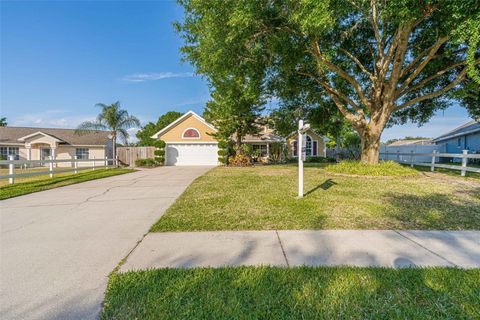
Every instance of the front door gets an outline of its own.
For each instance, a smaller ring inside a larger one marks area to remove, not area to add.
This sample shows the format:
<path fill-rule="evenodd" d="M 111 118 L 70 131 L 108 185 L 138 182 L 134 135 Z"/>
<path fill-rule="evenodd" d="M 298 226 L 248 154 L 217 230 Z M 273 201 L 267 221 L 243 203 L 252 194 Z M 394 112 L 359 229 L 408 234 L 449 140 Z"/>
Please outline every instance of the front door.
<path fill-rule="evenodd" d="M 49 160 L 51 155 L 51 149 L 49 148 L 41 148 L 40 160 Z M 45 165 L 45 163 L 42 163 L 42 165 Z"/>

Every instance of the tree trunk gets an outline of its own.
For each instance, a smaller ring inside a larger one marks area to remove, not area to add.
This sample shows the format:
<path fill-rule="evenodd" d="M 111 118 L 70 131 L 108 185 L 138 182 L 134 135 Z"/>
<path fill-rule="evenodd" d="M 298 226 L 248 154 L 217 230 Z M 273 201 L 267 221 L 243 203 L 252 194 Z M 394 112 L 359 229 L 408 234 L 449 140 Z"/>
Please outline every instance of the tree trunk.
<path fill-rule="evenodd" d="M 241 155 L 242 151 L 242 147 L 241 149 L 242 143 L 242 138 L 240 132 L 237 131 L 236 136 L 236 155 Z"/>
<path fill-rule="evenodd" d="M 341 134 L 339 131 L 336 136 L 335 154 L 336 163 L 340 161 L 340 156 L 341 138 Z"/>
<path fill-rule="evenodd" d="M 119 165 L 118 164 L 116 160 L 116 155 L 117 157 L 116 150 L 116 135 L 114 134 L 112 134 L 112 145 L 113 161 L 113 165 L 115 166 Z"/>
<path fill-rule="evenodd" d="M 379 155 L 380 137 L 381 135 L 377 130 L 365 129 L 366 130 L 360 133 L 361 137 L 361 156 L 360 158 L 361 162 L 371 164 L 378 164 L 379 160 Z"/>

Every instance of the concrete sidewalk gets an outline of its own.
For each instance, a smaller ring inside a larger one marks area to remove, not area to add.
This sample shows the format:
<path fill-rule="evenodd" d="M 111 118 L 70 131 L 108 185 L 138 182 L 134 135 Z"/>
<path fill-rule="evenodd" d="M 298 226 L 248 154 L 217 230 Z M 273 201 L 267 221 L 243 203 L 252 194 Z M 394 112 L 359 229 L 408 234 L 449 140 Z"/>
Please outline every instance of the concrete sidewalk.
<path fill-rule="evenodd" d="M 130 255 L 120 271 L 125 271 L 150 268 L 177 267 L 211 267 L 251 265 L 296 266 L 334 266 L 343 265 L 364 267 L 369 266 L 387 267 L 438 266 L 469 268 L 480 268 L 480 231 L 406 231 L 384 230 L 325 230 L 321 231 L 299 230 L 297 231 L 249 231 L 150 233 Z"/>

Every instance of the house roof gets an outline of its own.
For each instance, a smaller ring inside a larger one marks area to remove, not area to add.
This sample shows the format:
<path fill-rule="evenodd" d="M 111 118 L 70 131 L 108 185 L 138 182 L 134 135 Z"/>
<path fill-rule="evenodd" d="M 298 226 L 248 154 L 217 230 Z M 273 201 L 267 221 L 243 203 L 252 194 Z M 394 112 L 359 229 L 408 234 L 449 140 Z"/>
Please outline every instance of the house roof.
<path fill-rule="evenodd" d="M 476 120 L 472 120 L 460 126 L 449 132 L 434 139 L 432 141 L 437 142 L 463 136 L 469 134 L 477 132 L 480 132 L 480 123 Z"/>
<path fill-rule="evenodd" d="M 414 145 L 426 145 L 433 144 L 433 143 L 432 139 L 419 139 L 411 140 L 408 139 L 404 140 L 398 140 L 387 145 L 390 146 L 395 146 Z"/>
<path fill-rule="evenodd" d="M 151 138 L 156 139 L 161 135 L 177 125 L 177 124 L 181 122 L 190 116 L 192 116 L 196 118 L 215 131 L 217 131 L 217 130 L 212 124 L 208 123 L 205 119 L 194 112 L 190 110 L 164 128 L 159 131 L 153 135 L 152 134 Z"/>
<path fill-rule="evenodd" d="M 81 135 L 75 133 L 75 129 L 44 128 L 20 127 L 0 127 L 0 144 L 22 144 L 21 138 L 27 138 L 39 134 L 49 136 L 55 139 L 61 144 L 78 145 L 105 145 L 110 140 L 108 137 L 111 132 L 103 131 L 98 131 L 90 133 L 81 134 Z"/>
<path fill-rule="evenodd" d="M 251 134 L 247 134 L 242 140 L 244 142 L 248 142 L 252 143 L 259 142 L 282 142 L 286 140 L 283 138 L 271 132 L 262 132 L 260 133 L 255 135 Z M 236 142 L 236 137 L 232 135 L 231 139 Z"/>

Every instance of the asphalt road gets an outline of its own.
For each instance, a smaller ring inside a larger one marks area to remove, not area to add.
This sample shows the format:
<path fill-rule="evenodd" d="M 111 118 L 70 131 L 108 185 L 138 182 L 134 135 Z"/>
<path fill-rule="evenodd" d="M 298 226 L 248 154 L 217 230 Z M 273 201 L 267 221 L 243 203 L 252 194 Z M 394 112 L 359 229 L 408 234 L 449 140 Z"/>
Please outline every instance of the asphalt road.
<path fill-rule="evenodd" d="M 0 201 L 0 223 L 1 227 L 0 242 L 0 319 L 93 319 L 99 316 L 109 274 L 125 256 L 129 253 L 148 231 L 151 226 L 195 178 L 206 172 L 209 167 L 163 167 L 91 181 Z"/>

